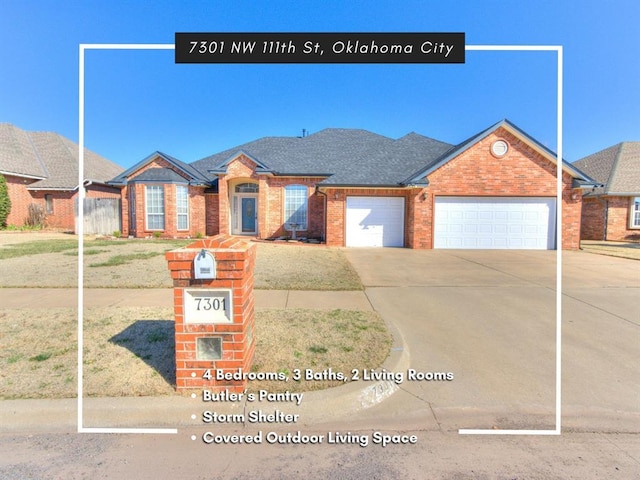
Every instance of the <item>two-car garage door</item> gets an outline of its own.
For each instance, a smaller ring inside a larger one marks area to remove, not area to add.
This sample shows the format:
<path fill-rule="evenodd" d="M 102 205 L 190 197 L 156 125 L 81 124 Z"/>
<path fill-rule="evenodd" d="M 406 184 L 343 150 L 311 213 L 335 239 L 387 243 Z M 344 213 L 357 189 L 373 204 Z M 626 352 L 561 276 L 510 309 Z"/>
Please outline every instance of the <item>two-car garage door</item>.
<path fill-rule="evenodd" d="M 434 217 L 434 248 L 467 249 L 555 249 L 556 202 L 554 197 L 448 197 L 440 196 L 435 198 Z M 403 197 L 381 197 L 349 196 L 346 203 L 346 247 L 404 247 L 405 202 Z"/>
<path fill-rule="evenodd" d="M 435 205 L 434 238 L 434 248 L 483 249 L 553 249 L 555 245 L 555 230 L 556 216 L 555 197 L 436 197 Z"/>

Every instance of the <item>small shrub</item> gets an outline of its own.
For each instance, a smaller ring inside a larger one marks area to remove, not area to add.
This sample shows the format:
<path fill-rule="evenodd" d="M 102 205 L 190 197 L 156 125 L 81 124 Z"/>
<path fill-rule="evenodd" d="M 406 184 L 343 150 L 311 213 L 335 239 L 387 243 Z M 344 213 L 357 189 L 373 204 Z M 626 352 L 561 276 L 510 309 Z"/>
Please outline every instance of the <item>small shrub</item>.
<path fill-rule="evenodd" d="M 26 224 L 31 227 L 36 227 L 41 228 L 45 226 L 46 215 L 44 207 L 35 203 L 31 203 L 28 207 L 28 215 L 26 220 Z"/>
<path fill-rule="evenodd" d="M 310 346 L 308 349 L 311 353 L 318 354 L 322 354 L 327 353 L 328 349 L 326 347 L 313 345 L 314 346 Z"/>
<path fill-rule="evenodd" d="M 33 361 L 40 362 L 48 360 L 52 355 L 52 353 L 48 352 L 44 353 L 42 353 L 35 356 L 29 358 L 30 361 Z"/>
<path fill-rule="evenodd" d="M 162 233 L 158 231 L 154 231 L 156 232 L 153 232 L 153 236 L 155 239 L 159 239 L 161 237 Z"/>
<path fill-rule="evenodd" d="M 120 238 L 122 234 L 121 235 L 121 231 L 117 230 L 113 232 L 113 236 L 116 238 Z"/>
<path fill-rule="evenodd" d="M 11 209 L 11 203 L 10 198 L 8 193 L 8 189 L 5 177 L 2 175 L 0 175 L 0 228 L 4 228 L 8 225 L 6 222 Z"/>

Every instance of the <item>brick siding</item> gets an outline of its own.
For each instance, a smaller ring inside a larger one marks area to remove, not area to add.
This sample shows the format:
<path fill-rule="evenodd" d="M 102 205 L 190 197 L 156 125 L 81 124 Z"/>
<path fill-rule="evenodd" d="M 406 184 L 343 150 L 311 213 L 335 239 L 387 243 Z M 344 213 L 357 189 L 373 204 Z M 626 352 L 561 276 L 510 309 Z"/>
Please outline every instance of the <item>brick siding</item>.
<path fill-rule="evenodd" d="M 621 196 L 604 197 L 608 205 L 606 236 L 606 240 L 615 241 L 640 241 L 640 228 L 630 228 L 632 205 L 633 197 Z"/>
<path fill-rule="evenodd" d="M 27 189 L 27 186 L 36 180 L 15 176 L 5 175 L 9 195 L 11 202 L 11 208 L 7 220 L 7 225 L 21 226 L 24 225 L 28 215 L 28 206 L 30 203 L 34 203 L 33 197 Z"/>
<path fill-rule="evenodd" d="M 131 183 L 121 188 L 122 208 L 122 218 L 123 236 L 132 235 L 136 237 L 149 237 L 159 232 L 162 237 L 177 238 L 190 238 L 207 234 L 206 201 L 204 193 L 204 187 L 188 186 L 189 210 L 189 228 L 185 230 L 178 230 L 177 225 L 176 196 L 177 186 L 182 184 L 150 182 L 146 183 Z M 148 229 L 146 223 L 146 185 L 160 185 L 164 187 L 164 195 L 165 229 L 160 231 Z M 130 182 L 144 172 L 152 168 L 169 168 L 187 180 L 184 173 L 162 158 L 158 157 L 152 161 L 146 164 L 128 178 Z M 133 195 L 135 198 L 135 226 L 130 219 L 130 206 Z"/>
<path fill-rule="evenodd" d="M 630 226 L 633 197 L 621 196 L 599 196 L 597 197 L 586 197 L 583 202 L 582 214 L 581 239 L 586 240 L 631 241 L 640 241 L 640 228 L 631 228 Z M 605 217 L 606 219 L 606 230 L 605 227 Z"/>
<path fill-rule="evenodd" d="M 429 175 L 429 186 L 423 189 L 417 188 L 377 189 L 373 188 L 327 189 L 323 193 L 315 192 L 315 185 L 324 178 L 304 177 L 276 177 L 256 174 L 256 163 L 243 154 L 229 163 L 226 174 L 219 176 L 218 194 L 203 194 L 203 188 L 190 187 L 190 209 L 191 219 L 189 232 L 175 232 L 175 187 L 170 184 L 165 185 L 165 230 L 163 234 L 167 236 L 194 236 L 197 232 L 211 235 L 232 233 L 230 213 L 230 194 L 238 183 L 249 182 L 258 184 L 258 238 L 266 238 L 291 235 L 285 228 L 284 207 L 286 185 L 305 185 L 308 192 L 308 227 L 306 231 L 296 232 L 298 236 L 325 238 L 327 245 L 345 246 L 346 196 L 399 196 L 405 198 L 405 247 L 425 249 L 433 248 L 433 216 L 436 196 L 556 197 L 556 165 L 505 129 L 500 128 Z M 579 191 L 571 189 L 571 176 L 563 172 L 562 210 L 563 214 L 563 249 L 578 249 L 580 236 L 582 197 Z M 123 228 L 127 234 L 130 193 L 127 189 L 136 188 L 136 220 L 135 236 L 147 236 L 153 233 L 145 229 L 144 185 L 132 185 L 122 189 L 122 206 Z M 498 139 L 504 139 L 509 145 L 509 152 L 499 159 L 491 154 L 491 144 Z M 158 159 L 139 170 L 136 175 L 149 168 L 158 167 L 173 168 L 166 161 Z"/>
<path fill-rule="evenodd" d="M 605 203 L 604 199 L 588 197 L 583 199 L 582 213 L 581 218 L 581 239 L 586 240 L 605 240 L 604 234 Z"/>
<path fill-rule="evenodd" d="M 79 191 L 39 190 L 30 190 L 26 189 L 35 182 L 30 179 L 14 176 L 6 176 L 11 203 L 11 209 L 7 221 L 8 225 L 20 226 L 25 225 L 28 215 L 29 204 L 37 204 L 46 210 L 46 196 L 50 196 L 52 203 L 52 212 L 46 214 L 45 227 L 71 231 L 75 230 L 75 203 Z M 116 188 L 93 184 L 86 187 L 86 196 L 93 198 L 120 198 L 120 191 Z"/>

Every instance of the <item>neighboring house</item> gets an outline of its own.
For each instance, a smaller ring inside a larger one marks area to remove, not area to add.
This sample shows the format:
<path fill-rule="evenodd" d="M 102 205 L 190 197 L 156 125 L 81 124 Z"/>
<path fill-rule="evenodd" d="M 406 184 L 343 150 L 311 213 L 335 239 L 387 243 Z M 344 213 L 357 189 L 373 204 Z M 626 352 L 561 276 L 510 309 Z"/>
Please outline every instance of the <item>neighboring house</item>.
<path fill-rule="evenodd" d="M 154 153 L 108 183 L 122 188 L 123 233 L 143 237 L 159 232 L 167 236 L 213 235 L 220 233 L 255 236 L 263 239 L 283 237 L 315 238 L 334 246 L 390 246 L 414 248 L 497 248 L 554 249 L 556 213 L 556 155 L 508 121 L 503 120 L 456 146 L 412 133 L 395 140 L 368 131 L 351 129 L 327 129 L 305 137 L 265 137 L 188 164 L 159 152 Z M 567 163 L 563 161 L 563 248 L 578 248 L 582 189 L 593 185 L 593 181 Z"/>
<path fill-rule="evenodd" d="M 640 142 L 623 142 L 586 157 L 572 164 L 603 185 L 585 194 L 583 201 L 581 238 L 585 240 L 610 240 L 617 241 L 640 240 Z"/>
<path fill-rule="evenodd" d="M 27 220 L 30 204 L 37 204 L 46 212 L 46 227 L 74 230 L 75 219 L 74 210 L 74 203 L 78 193 L 78 161 L 79 149 L 78 145 L 56 133 L 25 131 L 9 123 L 0 123 L 0 174 L 6 178 L 11 202 L 11 208 L 7 221 L 8 225 L 23 226 Z M 122 172 L 122 168 L 106 159 L 86 149 L 84 159 L 85 164 L 84 185 L 87 197 L 119 198 L 119 189 L 106 185 L 106 181 Z"/>

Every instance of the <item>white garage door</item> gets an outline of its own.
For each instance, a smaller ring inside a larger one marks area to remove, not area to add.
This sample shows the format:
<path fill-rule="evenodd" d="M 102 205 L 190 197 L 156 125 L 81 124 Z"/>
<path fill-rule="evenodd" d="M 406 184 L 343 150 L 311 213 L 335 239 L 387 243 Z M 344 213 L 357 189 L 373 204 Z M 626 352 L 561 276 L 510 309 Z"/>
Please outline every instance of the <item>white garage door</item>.
<path fill-rule="evenodd" d="M 555 245 L 555 227 L 556 215 L 555 198 L 544 197 L 528 198 L 502 197 L 436 197 L 435 206 L 435 221 L 434 248 L 485 249 L 553 249 Z"/>
<path fill-rule="evenodd" d="M 346 208 L 346 246 L 353 247 L 404 247 L 404 197 L 347 197 Z"/>

